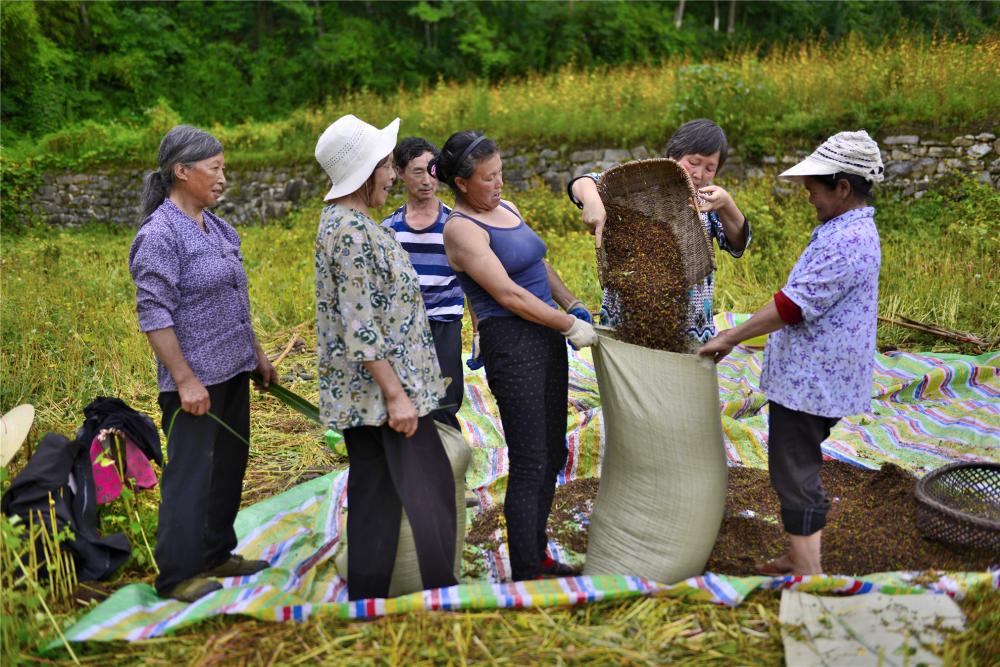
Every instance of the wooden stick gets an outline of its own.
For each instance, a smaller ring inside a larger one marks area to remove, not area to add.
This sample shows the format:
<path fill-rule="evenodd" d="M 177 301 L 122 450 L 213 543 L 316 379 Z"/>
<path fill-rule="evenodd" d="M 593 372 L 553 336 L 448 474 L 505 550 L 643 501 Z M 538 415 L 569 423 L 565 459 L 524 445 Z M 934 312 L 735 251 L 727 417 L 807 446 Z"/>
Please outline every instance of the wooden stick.
<path fill-rule="evenodd" d="M 982 349 L 990 347 L 989 343 L 970 333 L 947 329 L 933 324 L 926 324 L 901 316 L 893 318 L 878 316 L 878 320 L 893 325 L 908 328 L 926 333 L 954 342 L 972 344 Z"/>
<path fill-rule="evenodd" d="M 300 339 L 295 331 L 291 338 L 283 350 L 272 362 L 272 363 L 276 368 L 280 363 L 288 354 L 294 346 Z"/>

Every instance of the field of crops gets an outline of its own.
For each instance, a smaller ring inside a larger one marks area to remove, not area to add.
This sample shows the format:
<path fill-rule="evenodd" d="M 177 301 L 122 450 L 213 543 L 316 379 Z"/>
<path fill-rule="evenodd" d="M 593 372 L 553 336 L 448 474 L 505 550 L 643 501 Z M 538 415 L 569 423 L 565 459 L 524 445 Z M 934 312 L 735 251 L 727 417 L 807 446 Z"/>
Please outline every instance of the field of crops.
<path fill-rule="evenodd" d="M 498 614 L 425 615 L 349 625 L 313 621 L 305 626 L 274 626 L 246 621 L 212 622 L 177 638 L 131 647 L 84 647 L 97 664 L 112 658 L 146 663 L 154 654 L 221 664 L 234 660 L 266 664 L 268 655 L 318 662 L 342 656 L 373 664 L 473 660 L 520 663 L 531 654 L 570 662 L 641 663 L 689 656 L 702 664 L 727 664 L 736 654 L 746 664 L 777 664 L 781 659 L 774 594 L 757 594 L 736 610 L 662 600 L 602 604 L 567 610 L 543 610 Z M 78 230 L 31 229 L 18 236 L 5 236 L 2 252 L 3 287 L 0 370 L 3 405 L 32 401 L 37 409 L 35 434 L 51 430 L 71 434 L 82 419 L 81 408 L 97 395 L 116 395 L 140 410 L 157 416 L 154 360 L 134 316 L 134 292 L 125 261 L 133 231 L 96 225 Z M 880 311 L 968 331 L 993 341 L 1000 333 L 1000 270 L 995 260 L 1000 252 L 1000 193 L 971 181 L 955 179 L 915 201 L 887 198 L 877 206 L 883 246 Z M 313 242 L 319 204 L 300 210 L 280 224 L 242 229 L 255 327 L 267 351 L 275 356 L 297 335 L 305 344 L 283 362 L 279 372 L 314 369 Z M 751 311 L 771 297 L 807 241 L 815 219 L 803 195 L 775 195 L 770 177 L 733 186 L 734 195 L 754 226 L 754 242 L 742 260 L 719 256 L 717 309 Z M 287 412 L 270 400 L 254 399 L 252 407 L 252 452 L 244 502 L 266 498 L 301 480 L 347 463 L 318 444 L 318 433 L 286 428 Z M 548 242 L 551 261 L 569 285 L 595 311 L 600 302 L 591 237 L 580 230 L 579 214 L 568 201 L 541 189 L 516 194 L 515 202 Z M 116 501 L 102 513 L 105 530 L 124 530 L 135 547 L 133 558 L 111 585 L 152 580 L 155 568 L 144 544 L 155 540 L 157 491 Z M 33 647 L 54 635 L 32 589 L 10 590 L 4 581 L 4 650 Z M 905 329 L 886 326 L 879 328 L 879 346 L 970 351 Z M 73 595 L 49 595 L 59 622 L 69 621 L 84 611 Z M 968 632 L 942 650 L 982 651 L 987 649 Z M 312 400 L 317 396 L 313 382 L 297 381 L 291 386 Z M 995 611 L 997 595 L 987 596 L 975 603 Z"/>

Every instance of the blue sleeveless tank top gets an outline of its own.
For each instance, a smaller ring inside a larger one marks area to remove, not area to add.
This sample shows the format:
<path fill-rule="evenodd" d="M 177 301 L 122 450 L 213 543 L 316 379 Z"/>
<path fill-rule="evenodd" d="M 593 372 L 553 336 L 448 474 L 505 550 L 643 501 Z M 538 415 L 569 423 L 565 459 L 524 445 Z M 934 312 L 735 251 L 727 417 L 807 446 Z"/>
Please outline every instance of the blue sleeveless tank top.
<path fill-rule="evenodd" d="M 502 201 L 500 205 L 517 216 L 520 224 L 511 228 L 500 228 L 483 223 L 463 213 L 453 211 L 451 215 L 465 217 L 489 233 L 490 246 L 511 279 L 517 284 L 554 308 L 557 307 L 552 297 L 546 269 L 543 260 L 547 251 L 546 243 L 508 206 Z M 516 317 L 514 313 L 503 307 L 485 290 L 464 272 L 455 272 L 473 309 L 480 321 L 493 317 Z"/>

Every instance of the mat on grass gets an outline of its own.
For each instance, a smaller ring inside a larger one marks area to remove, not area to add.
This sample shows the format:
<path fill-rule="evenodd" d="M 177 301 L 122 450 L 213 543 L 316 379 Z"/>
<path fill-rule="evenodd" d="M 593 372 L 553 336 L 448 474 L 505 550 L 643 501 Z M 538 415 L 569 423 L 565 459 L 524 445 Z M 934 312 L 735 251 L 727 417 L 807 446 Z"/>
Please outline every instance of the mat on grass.
<path fill-rule="evenodd" d="M 849 594 L 876 592 L 895 594 L 938 592 L 960 597 L 974 587 L 1000 588 L 1000 570 L 977 573 L 884 573 L 861 577 L 732 577 L 708 573 L 670 586 L 626 576 L 581 577 L 507 584 L 500 583 L 510 571 L 503 536 L 498 528 L 486 548 L 467 546 L 464 571 L 477 581 L 386 600 L 347 601 L 346 585 L 334 569 L 333 556 L 345 524 L 346 472 L 337 472 L 310 481 L 240 512 L 237 524 L 241 553 L 250 558 L 267 558 L 273 567 L 251 577 L 224 580 L 225 588 L 191 605 L 159 599 L 147 584 L 125 586 L 65 631 L 69 641 L 137 639 L 162 635 L 218 614 L 240 614 L 271 621 L 300 620 L 319 615 L 341 618 L 364 618 L 416 610 L 514 608 L 570 604 L 659 594 L 736 606 L 756 588 Z M 919 474 L 953 460 L 1000 460 L 1000 352 L 977 356 L 895 353 L 877 356 L 872 413 L 840 422 L 823 448 L 826 456 L 873 469 L 888 460 Z M 766 466 L 766 401 L 759 389 L 761 351 L 739 348 L 719 366 L 724 438 L 730 465 Z M 481 371 L 467 375 L 467 399 L 460 416 L 475 453 L 466 480 L 481 502 L 473 515 L 501 504 L 506 485 L 507 463 L 498 413 Z M 600 403 L 589 353 L 571 354 L 568 440 L 570 456 L 558 483 L 599 476 L 602 445 Z M 556 557 L 573 563 L 582 557 L 554 541 L 549 545 Z"/>

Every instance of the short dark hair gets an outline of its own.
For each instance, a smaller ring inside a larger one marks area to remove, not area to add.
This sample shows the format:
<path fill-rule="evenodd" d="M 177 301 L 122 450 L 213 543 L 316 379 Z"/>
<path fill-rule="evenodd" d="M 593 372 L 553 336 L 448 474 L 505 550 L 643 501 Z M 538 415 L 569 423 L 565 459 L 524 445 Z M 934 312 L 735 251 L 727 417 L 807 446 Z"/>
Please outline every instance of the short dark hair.
<path fill-rule="evenodd" d="M 841 171 L 831 175 L 813 176 L 812 177 L 830 191 L 836 189 L 837 183 L 841 180 L 846 180 L 851 187 L 854 196 L 867 203 L 872 203 L 874 199 L 872 188 L 873 183 L 860 175 Z"/>
<path fill-rule="evenodd" d="M 461 177 L 467 179 L 472 176 L 478 163 L 489 158 L 500 152 L 495 142 L 485 137 L 483 132 L 468 130 L 454 133 L 450 136 L 441 150 L 439 156 L 431 161 L 436 178 L 447 185 L 457 196 L 458 192 L 455 182 L 455 177 Z M 470 152 L 466 153 L 466 149 L 474 142 L 482 138 Z"/>
<path fill-rule="evenodd" d="M 393 161 L 398 171 L 404 171 L 409 162 L 426 152 L 432 153 L 432 158 L 439 156 L 439 149 L 435 146 L 423 138 L 419 137 L 409 137 L 404 139 L 397 145 L 393 151 Z"/>
<path fill-rule="evenodd" d="M 686 155 L 698 154 L 703 155 L 710 155 L 718 151 L 719 155 L 718 169 L 721 170 L 727 158 L 728 152 L 728 144 L 726 136 L 721 127 L 709 119 L 695 119 L 680 126 L 669 139 L 666 150 L 667 157 L 678 160 Z"/>

